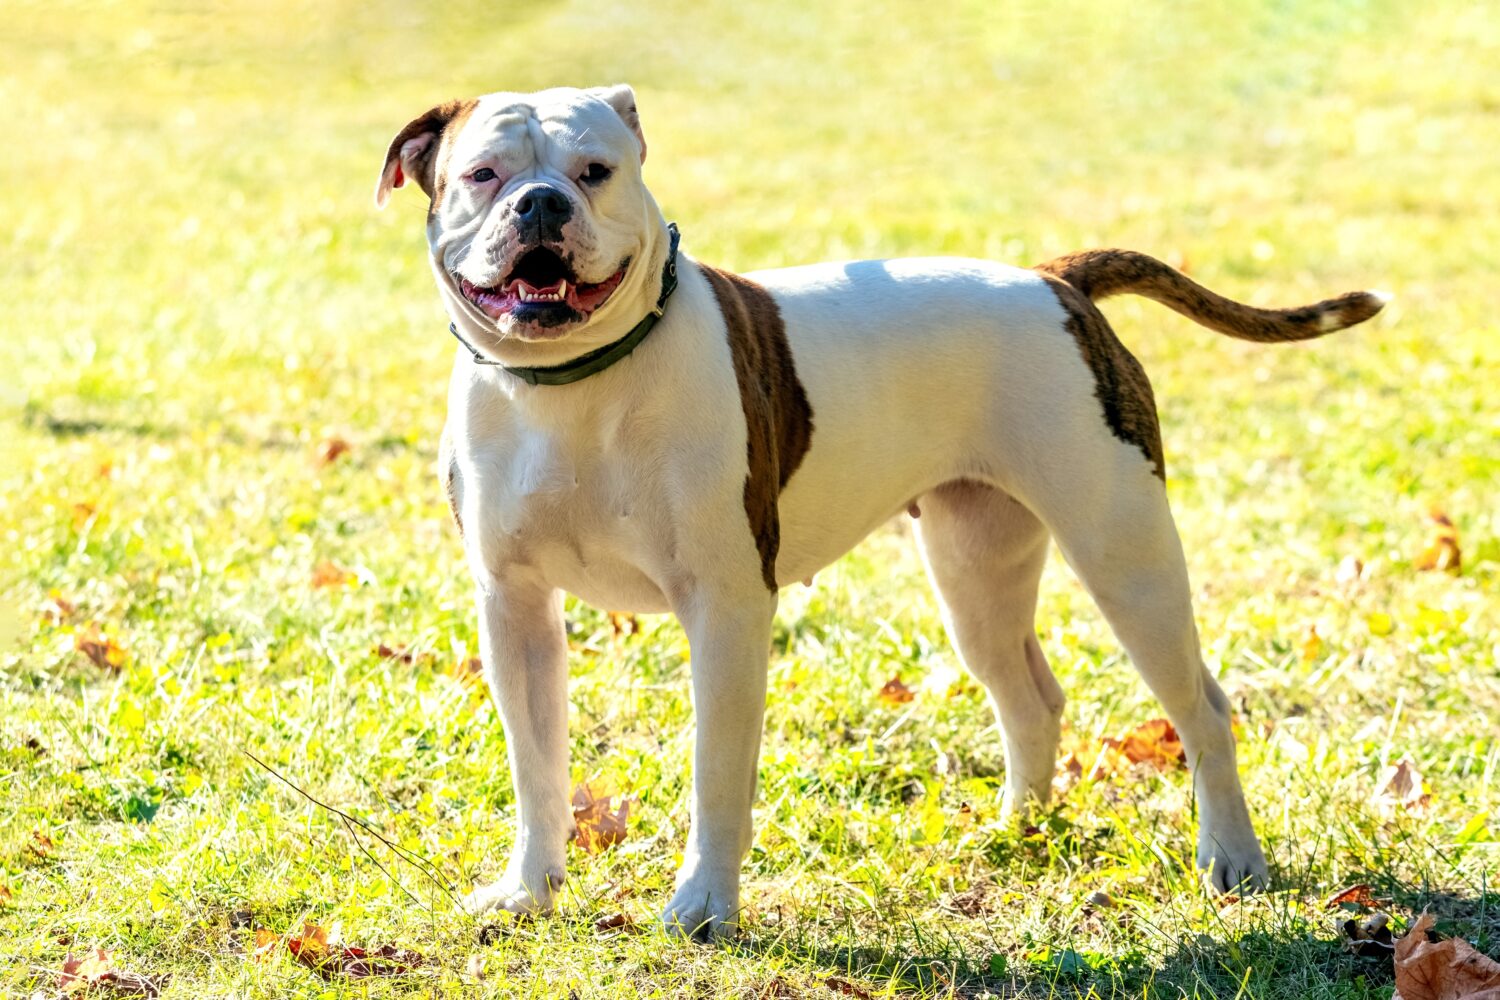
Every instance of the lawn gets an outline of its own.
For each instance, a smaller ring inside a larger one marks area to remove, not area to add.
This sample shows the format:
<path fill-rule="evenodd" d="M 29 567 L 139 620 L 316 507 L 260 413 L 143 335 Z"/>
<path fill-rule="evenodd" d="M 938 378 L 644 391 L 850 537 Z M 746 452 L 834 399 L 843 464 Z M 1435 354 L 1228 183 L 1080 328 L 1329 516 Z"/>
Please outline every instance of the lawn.
<path fill-rule="evenodd" d="M 365 3 L 20 3 L 0 27 L 0 96 L 10 137 L 0 168 L 0 691 L 0 996 L 55 996 L 65 959 L 99 945 L 122 970 L 168 979 L 163 997 L 1389 997 L 1392 963 L 1345 951 L 1328 897 L 1362 882 L 1398 931 L 1427 909 L 1443 931 L 1500 955 L 1500 327 L 1494 308 L 1500 245 L 1500 15 L 1487 3 L 1315 0 L 1294 4 L 866 2 L 455 4 Z M 470 584 L 433 470 L 452 349 L 424 258 L 422 198 L 406 190 L 380 215 L 370 199 L 387 141 L 412 116 L 449 96 L 623 80 L 636 85 L 650 149 L 646 180 L 698 259 L 739 270 L 845 257 L 947 253 L 1030 264 L 1085 245 L 1121 245 L 1161 255 L 1216 289 L 1257 304 L 1295 304 L 1352 288 L 1387 287 L 1397 299 L 1375 322 L 1324 341 L 1274 348 L 1227 341 L 1142 300 L 1111 301 L 1106 311 L 1153 378 L 1206 657 L 1235 705 L 1246 791 L 1273 866 L 1273 892 L 1225 903 L 1203 893 L 1189 869 L 1194 805 L 1184 767 L 1133 762 L 1104 744 L 1161 715 L 1067 567 L 1049 566 L 1036 627 L 1070 698 L 1057 806 L 1021 830 L 998 821 L 1003 761 L 989 706 L 948 647 L 906 523 L 893 523 L 812 582 L 782 594 L 741 937 L 715 947 L 680 943 L 654 929 L 684 843 L 690 728 L 687 643 L 670 617 L 625 621 L 570 601 L 573 778 L 598 794 L 633 797 L 623 840 L 599 853 L 575 847 L 559 916 L 537 924 L 465 917 L 447 895 L 498 875 L 513 834 L 514 805 L 498 718 L 468 665 L 477 648 Z M 425 958 L 401 977 L 318 976 L 287 946 L 307 923 Z M 309 802 L 246 753 L 398 848 Z"/>

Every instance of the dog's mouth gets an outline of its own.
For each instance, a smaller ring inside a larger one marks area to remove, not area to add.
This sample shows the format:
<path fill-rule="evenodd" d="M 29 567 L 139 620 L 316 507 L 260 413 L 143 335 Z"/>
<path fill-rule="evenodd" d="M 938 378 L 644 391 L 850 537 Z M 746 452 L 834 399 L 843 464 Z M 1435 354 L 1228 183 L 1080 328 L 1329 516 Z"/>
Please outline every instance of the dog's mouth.
<path fill-rule="evenodd" d="M 506 277 L 498 284 L 483 289 L 458 275 L 460 289 L 465 298 L 494 320 L 506 315 L 545 327 L 557 326 L 587 317 L 603 305 L 622 281 L 629 263 L 627 258 L 616 272 L 601 282 L 581 282 L 565 260 L 547 247 L 537 247 L 523 254 Z"/>

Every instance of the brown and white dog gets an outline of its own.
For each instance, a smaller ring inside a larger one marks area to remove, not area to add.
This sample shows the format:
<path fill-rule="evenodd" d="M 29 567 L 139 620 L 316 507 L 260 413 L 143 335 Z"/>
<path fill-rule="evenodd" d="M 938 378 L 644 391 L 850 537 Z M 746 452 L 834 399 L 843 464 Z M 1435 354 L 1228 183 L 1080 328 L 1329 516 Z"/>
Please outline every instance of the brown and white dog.
<path fill-rule="evenodd" d="M 1038 579 L 1054 537 L 1178 730 L 1192 766 L 1200 823 L 1195 859 L 1218 890 L 1262 886 L 1268 871 L 1240 789 L 1227 701 L 1201 661 L 1183 555 L 1167 502 L 1157 416 L 1147 377 L 1093 303 L 1111 294 L 1143 294 L 1225 335 L 1266 343 L 1314 338 L 1373 317 L 1386 299 L 1359 291 L 1297 310 L 1259 310 L 1217 296 L 1152 257 L 1120 250 L 1084 251 L 1027 270 L 981 260 L 934 258 L 823 264 L 736 276 L 674 254 L 675 240 L 641 177 L 647 147 L 630 87 L 497 94 L 439 105 L 406 126 L 391 143 L 375 196 L 379 205 L 410 179 L 431 197 L 426 226 L 433 272 L 461 347 L 453 365 L 440 467 L 476 583 L 482 661 L 503 721 L 520 816 L 513 853 L 501 879 L 467 898 L 473 911 L 549 912 L 563 877 L 571 832 L 563 591 L 606 609 L 676 613 L 689 638 L 696 723 L 690 834 L 665 922 L 686 932 L 715 933 L 736 923 L 741 859 L 749 848 L 770 639 L 779 586 L 811 577 L 895 514 L 918 503 L 920 544 L 954 645 L 989 692 L 1003 732 L 1008 809 L 1048 798 L 1064 700 L 1033 631 Z M 536 372 L 573 372 L 602 355 L 579 380 L 537 385 Z"/>

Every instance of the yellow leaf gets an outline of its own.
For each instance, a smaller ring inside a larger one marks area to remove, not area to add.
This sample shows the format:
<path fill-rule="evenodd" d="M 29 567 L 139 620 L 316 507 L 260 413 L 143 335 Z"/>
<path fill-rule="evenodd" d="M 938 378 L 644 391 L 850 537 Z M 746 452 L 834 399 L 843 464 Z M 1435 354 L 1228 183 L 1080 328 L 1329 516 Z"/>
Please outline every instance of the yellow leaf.
<path fill-rule="evenodd" d="M 611 811 L 612 796 L 597 797 L 587 783 L 576 787 L 571 798 L 573 815 L 576 827 L 575 842 L 579 847 L 591 854 L 600 852 L 624 840 L 627 829 L 627 823 L 631 802 L 630 798 L 622 797 L 618 809 Z"/>
<path fill-rule="evenodd" d="M 1388 636 L 1394 631 L 1395 623 L 1391 615 L 1381 612 L 1376 612 L 1369 615 L 1366 619 L 1367 626 L 1372 634 L 1378 636 Z"/>
<path fill-rule="evenodd" d="M 898 675 L 886 682 L 876 695 L 883 701 L 890 705 L 896 705 L 911 702 L 915 697 L 914 692 L 903 683 Z"/>
<path fill-rule="evenodd" d="M 1460 572 L 1462 559 L 1457 528 L 1447 514 L 1435 508 L 1428 516 L 1433 525 L 1432 540 L 1428 547 L 1416 557 L 1412 565 L 1419 571 L 1441 570 L 1456 573 Z"/>

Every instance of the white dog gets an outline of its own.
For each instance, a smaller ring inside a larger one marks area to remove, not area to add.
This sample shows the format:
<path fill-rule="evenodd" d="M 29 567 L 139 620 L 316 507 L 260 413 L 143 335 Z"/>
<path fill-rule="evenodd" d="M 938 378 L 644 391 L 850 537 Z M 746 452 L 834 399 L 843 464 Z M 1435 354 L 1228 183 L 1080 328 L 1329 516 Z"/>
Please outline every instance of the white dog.
<path fill-rule="evenodd" d="M 1178 730 L 1192 766 L 1200 823 L 1195 859 L 1219 890 L 1262 886 L 1268 873 L 1238 782 L 1228 702 L 1201 662 L 1183 554 L 1168 507 L 1157 417 L 1147 377 L 1093 303 L 1115 293 L 1146 295 L 1223 334 L 1260 342 L 1312 339 L 1374 316 L 1385 297 L 1361 291 L 1292 311 L 1257 310 L 1217 296 L 1149 256 L 1116 250 L 1082 252 L 1027 270 L 979 260 L 933 258 L 824 264 L 734 276 L 677 253 L 677 237 L 641 180 L 646 144 L 630 87 L 495 94 L 438 106 L 405 126 L 391 143 L 375 196 L 378 205 L 410 179 L 428 193 L 430 261 L 460 348 L 453 368 L 440 468 L 476 582 L 484 672 L 502 715 L 520 817 L 514 850 L 501 879 L 468 897 L 473 911 L 548 912 L 565 874 L 565 847 L 571 836 L 563 590 L 604 609 L 676 613 L 690 641 L 696 730 L 690 832 L 666 923 L 689 933 L 716 933 L 736 923 L 741 860 L 749 848 L 771 631 L 779 586 L 811 577 L 897 513 L 918 504 L 921 547 L 957 651 L 990 693 L 1004 737 L 1007 809 L 1048 798 L 1064 699 L 1033 632 L 1034 605 L 1049 540 L 1054 537 Z"/>

